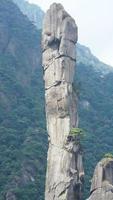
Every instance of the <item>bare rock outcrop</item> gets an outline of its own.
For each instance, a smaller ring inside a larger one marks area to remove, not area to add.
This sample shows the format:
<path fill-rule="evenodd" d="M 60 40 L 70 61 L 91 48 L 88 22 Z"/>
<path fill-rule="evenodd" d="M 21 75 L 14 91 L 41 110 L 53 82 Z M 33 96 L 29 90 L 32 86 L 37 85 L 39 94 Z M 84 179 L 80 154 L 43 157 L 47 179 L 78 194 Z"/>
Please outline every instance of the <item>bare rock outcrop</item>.
<path fill-rule="evenodd" d="M 95 169 L 91 187 L 90 196 L 88 200 L 113 200 L 113 158 L 105 158 L 101 160 L 97 165 Z"/>
<path fill-rule="evenodd" d="M 64 9 L 61 4 L 54 3 L 47 12 L 45 16 L 43 28 L 42 38 L 43 60 L 45 87 L 46 113 L 48 135 L 49 141 L 49 145 L 47 163 L 46 188 L 45 196 L 45 200 L 80 200 L 82 195 L 82 189 L 84 177 L 84 173 L 82 159 L 82 151 L 80 143 L 80 138 L 74 135 L 70 135 L 70 129 L 78 127 L 77 104 L 77 99 L 73 89 L 73 81 L 75 68 L 76 56 L 75 51 L 75 47 L 77 40 L 77 27 L 74 20 L 70 16 Z"/>

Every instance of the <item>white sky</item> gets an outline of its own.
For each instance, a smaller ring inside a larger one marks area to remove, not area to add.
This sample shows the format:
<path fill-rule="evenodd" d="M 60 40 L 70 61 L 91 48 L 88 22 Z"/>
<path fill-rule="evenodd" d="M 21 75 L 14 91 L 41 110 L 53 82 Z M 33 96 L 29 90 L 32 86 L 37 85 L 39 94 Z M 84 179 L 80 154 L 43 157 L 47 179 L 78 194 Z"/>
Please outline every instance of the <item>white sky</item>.
<path fill-rule="evenodd" d="M 99 59 L 108 64 L 113 66 L 113 0 L 30 0 L 28 1 L 37 4 L 45 11 L 49 8 L 50 4 L 54 2 L 62 3 L 64 7 L 69 13 L 75 19 L 78 26 L 79 34 L 79 43 L 80 43 L 89 47 L 94 55 L 96 55 Z"/>

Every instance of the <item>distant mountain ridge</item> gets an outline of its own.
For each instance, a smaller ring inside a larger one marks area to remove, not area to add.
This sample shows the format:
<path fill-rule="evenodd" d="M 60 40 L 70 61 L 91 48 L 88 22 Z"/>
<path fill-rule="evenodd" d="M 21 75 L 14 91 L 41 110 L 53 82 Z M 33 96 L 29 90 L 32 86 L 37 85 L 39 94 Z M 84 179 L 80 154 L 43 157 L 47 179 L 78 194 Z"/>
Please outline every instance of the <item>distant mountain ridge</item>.
<path fill-rule="evenodd" d="M 89 48 L 85 46 L 78 43 L 77 46 L 77 63 L 82 63 L 86 65 L 91 65 L 95 70 L 96 71 L 102 73 L 103 75 L 109 73 L 111 71 L 113 71 L 113 67 L 106 64 L 100 61 L 97 57 L 93 55 Z"/>
<path fill-rule="evenodd" d="M 109 73 L 111 71 L 113 71 L 113 67 L 110 66 L 100 61 L 97 57 L 93 55 L 89 48 L 85 46 L 78 43 L 77 46 L 77 64 L 82 63 L 86 65 L 91 65 L 95 70 L 96 71 L 102 73 L 102 75 Z M 38 5 L 32 4 L 30 3 L 26 0 L 13 0 L 19 7 L 22 12 L 26 15 L 27 15 L 30 21 L 39 29 L 41 29 L 43 21 L 44 13 Z"/>
<path fill-rule="evenodd" d="M 33 23 L 34 23 L 35 26 L 39 29 L 43 28 L 42 27 L 42 20 L 44 16 L 44 12 L 42 10 L 39 6 L 34 4 L 30 4 L 28 1 L 24 0 L 13 0 L 13 2 L 17 4 L 20 9 L 23 13 L 23 14 L 28 16 L 29 20 Z"/>

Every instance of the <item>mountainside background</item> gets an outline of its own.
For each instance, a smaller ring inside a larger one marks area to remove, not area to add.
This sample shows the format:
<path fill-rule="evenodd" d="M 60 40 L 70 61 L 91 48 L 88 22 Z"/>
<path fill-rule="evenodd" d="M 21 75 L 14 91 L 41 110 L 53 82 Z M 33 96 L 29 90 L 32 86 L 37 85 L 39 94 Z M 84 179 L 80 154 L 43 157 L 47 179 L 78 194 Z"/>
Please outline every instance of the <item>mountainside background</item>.
<path fill-rule="evenodd" d="M 28 16 L 29 20 L 38 28 L 36 29 L 41 29 L 42 27 L 42 20 L 44 16 L 44 13 L 42 9 L 37 5 L 37 6 L 33 4 L 30 4 L 26 1 L 28 0 L 13 0 L 14 3 L 17 4 L 17 5 L 20 9 L 24 15 Z"/>
<path fill-rule="evenodd" d="M 44 191 L 45 168 L 47 147 L 47 135 L 45 131 L 44 97 L 41 61 L 41 34 L 22 12 L 19 9 L 15 4 L 8 0 L 1 0 L 0 3 L 0 200 L 6 199 L 33 200 L 38 199 L 43 199 Z"/>
<path fill-rule="evenodd" d="M 23 0 L 10 0 L 0 0 L 0 114 L 0 200 L 28 200 L 44 200 L 44 188 L 46 164 L 47 138 L 44 107 L 44 96 L 43 75 L 41 61 L 41 30 L 44 13 L 39 7 L 29 4 Z M 98 161 L 103 157 L 105 153 L 113 152 L 113 144 L 112 139 L 113 123 L 112 125 L 113 117 L 113 86 L 112 82 L 113 78 L 113 68 L 99 61 L 90 51 L 87 47 L 77 44 L 77 61 L 75 81 L 75 85 L 78 95 L 78 99 L 79 103 L 78 107 L 79 111 L 79 126 L 85 130 L 85 137 L 83 141 L 85 170 L 86 175 L 85 180 L 85 188 L 84 199 L 88 196 L 89 188 L 94 168 Z M 31 17 L 35 13 L 35 17 Z"/>

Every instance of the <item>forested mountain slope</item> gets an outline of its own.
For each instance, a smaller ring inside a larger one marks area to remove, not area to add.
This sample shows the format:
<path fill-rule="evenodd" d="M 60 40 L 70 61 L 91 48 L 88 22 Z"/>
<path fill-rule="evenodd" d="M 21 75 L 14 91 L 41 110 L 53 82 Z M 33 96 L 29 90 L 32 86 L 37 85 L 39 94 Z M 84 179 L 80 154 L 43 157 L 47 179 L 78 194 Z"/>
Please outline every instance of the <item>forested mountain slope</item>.
<path fill-rule="evenodd" d="M 30 4 L 25 0 L 13 0 L 13 2 L 17 4 L 20 9 L 23 13 L 25 15 L 29 16 L 29 20 L 33 23 L 34 23 L 37 28 L 40 29 L 42 28 L 42 20 L 44 16 L 44 12 L 42 11 L 40 7 L 39 7 L 34 4 Z"/>
<path fill-rule="evenodd" d="M 45 128 L 44 96 L 41 60 L 41 32 L 36 29 L 35 27 L 11 0 L 0 0 L 0 114 L 0 193 L 0 200 L 9 200 L 12 196 L 17 200 L 44 200 L 44 187 L 46 162 L 47 142 L 47 134 Z M 107 152 L 113 152 L 113 141 L 112 137 L 113 125 L 113 86 L 112 82 L 113 78 L 113 72 L 112 68 L 102 63 L 92 55 L 86 47 L 78 45 L 78 55 L 75 80 L 75 88 L 79 95 L 79 121 L 80 125 L 85 131 L 85 135 L 83 142 L 85 156 L 86 185 L 85 196 L 88 194 L 90 183 L 94 168 L 98 160 Z"/>
<path fill-rule="evenodd" d="M 44 178 L 45 174 L 44 172 L 46 161 L 47 142 L 45 130 L 44 100 L 43 92 L 43 86 L 41 62 L 41 34 L 29 20 L 22 14 L 17 6 L 8 0 L 0 0 L 0 200 L 7 199 L 12 199 L 12 195 L 16 196 L 20 200 L 34 200 L 38 198 L 41 200 L 44 192 Z"/>
<path fill-rule="evenodd" d="M 87 65 L 79 64 L 77 67 L 76 81 L 78 86 L 77 86 L 79 93 L 79 126 L 83 128 L 85 131 L 85 136 L 83 141 L 83 145 L 85 161 L 85 175 L 86 173 L 85 180 L 85 195 L 88 193 L 91 179 L 93 172 L 94 169 L 98 161 L 107 153 L 113 153 L 113 123 L 112 125 L 113 117 L 113 87 L 112 83 L 113 79 L 113 72 L 108 73 L 104 75 L 102 73 L 95 71 L 95 70 L 91 65 Z"/>

